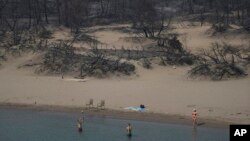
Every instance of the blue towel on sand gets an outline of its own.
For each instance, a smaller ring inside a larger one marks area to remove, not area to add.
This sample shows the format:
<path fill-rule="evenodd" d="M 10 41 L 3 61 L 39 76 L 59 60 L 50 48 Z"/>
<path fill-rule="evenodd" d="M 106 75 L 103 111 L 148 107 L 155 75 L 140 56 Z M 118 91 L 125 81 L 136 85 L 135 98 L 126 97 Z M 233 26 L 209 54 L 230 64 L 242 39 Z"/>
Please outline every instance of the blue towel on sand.
<path fill-rule="evenodd" d="M 130 106 L 132 107 L 127 107 L 123 109 L 129 110 L 141 112 L 145 112 L 146 110 L 146 108 L 142 108 L 134 106 Z"/>

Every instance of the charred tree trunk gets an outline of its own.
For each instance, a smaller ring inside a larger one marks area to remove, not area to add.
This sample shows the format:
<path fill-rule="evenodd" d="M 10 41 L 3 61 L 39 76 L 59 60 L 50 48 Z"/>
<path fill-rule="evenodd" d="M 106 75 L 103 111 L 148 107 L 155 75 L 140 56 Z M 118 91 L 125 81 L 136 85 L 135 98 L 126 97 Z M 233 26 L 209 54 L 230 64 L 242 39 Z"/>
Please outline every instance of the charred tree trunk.
<path fill-rule="evenodd" d="M 56 0 L 56 6 L 58 19 L 58 23 L 60 26 L 61 22 L 61 12 L 60 8 L 61 4 L 60 0 Z"/>
<path fill-rule="evenodd" d="M 44 3 L 44 10 L 45 20 L 48 25 L 49 23 L 48 17 L 47 6 L 47 0 L 44 0 L 43 5 Z"/>

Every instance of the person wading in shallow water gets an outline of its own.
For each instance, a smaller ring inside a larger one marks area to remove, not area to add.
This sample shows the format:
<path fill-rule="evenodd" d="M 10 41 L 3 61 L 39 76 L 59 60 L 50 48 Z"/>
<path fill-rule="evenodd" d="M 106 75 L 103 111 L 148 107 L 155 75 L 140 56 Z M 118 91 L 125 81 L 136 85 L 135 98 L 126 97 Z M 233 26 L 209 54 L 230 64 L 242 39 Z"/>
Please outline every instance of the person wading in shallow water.
<path fill-rule="evenodd" d="M 82 127 L 83 122 L 83 118 L 80 118 L 77 120 L 77 124 L 78 132 L 82 132 L 83 128 Z"/>
<path fill-rule="evenodd" d="M 127 132 L 127 136 L 130 137 L 132 136 L 132 126 L 129 122 L 128 125 L 126 128 Z"/>
<path fill-rule="evenodd" d="M 196 110 L 197 109 L 193 109 L 192 115 L 193 125 L 194 126 L 198 125 L 197 124 L 197 118 L 198 114 Z"/>

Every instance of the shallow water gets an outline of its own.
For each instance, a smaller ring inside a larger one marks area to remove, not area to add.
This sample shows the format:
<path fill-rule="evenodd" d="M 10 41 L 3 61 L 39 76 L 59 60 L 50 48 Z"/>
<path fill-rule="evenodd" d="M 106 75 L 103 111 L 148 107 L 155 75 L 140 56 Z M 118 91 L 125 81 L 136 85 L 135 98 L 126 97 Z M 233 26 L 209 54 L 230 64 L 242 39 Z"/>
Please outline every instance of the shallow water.
<path fill-rule="evenodd" d="M 105 117 L 94 117 L 85 115 L 85 122 L 83 126 L 83 133 L 78 133 L 76 129 L 76 121 L 82 114 L 71 113 L 57 112 L 51 112 L 28 110 L 2 109 L 0 107 L 0 141 L 229 141 L 229 136 L 228 129 L 210 128 L 199 126 L 195 131 L 192 126 L 160 123 L 129 120 L 116 119 Z M 133 136 L 130 138 L 127 137 L 125 127 L 129 121 L 133 126 Z"/>

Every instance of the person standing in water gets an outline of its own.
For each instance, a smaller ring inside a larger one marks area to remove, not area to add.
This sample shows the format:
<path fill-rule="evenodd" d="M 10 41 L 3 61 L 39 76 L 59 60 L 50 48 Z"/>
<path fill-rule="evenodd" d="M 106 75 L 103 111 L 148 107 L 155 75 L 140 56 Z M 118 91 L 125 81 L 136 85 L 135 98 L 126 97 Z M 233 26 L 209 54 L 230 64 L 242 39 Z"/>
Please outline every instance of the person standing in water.
<path fill-rule="evenodd" d="M 193 109 L 193 110 L 192 114 L 193 126 L 197 125 L 197 118 L 198 114 L 196 110 L 197 109 Z"/>
<path fill-rule="evenodd" d="M 82 127 L 83 122 L 83 118 L 84 117 L 80 118 L 77 120 L 77 124 L 78 132 L 82 132 L 83 128 Z"/>
<path fill-rule="evenodd" d="M 130 137 L 132 136 L 132 126 L 129 122 L 128 125 L 126 128 L 127 132 L 127 136 Z"/>

